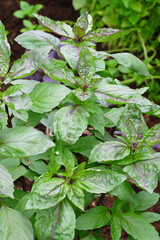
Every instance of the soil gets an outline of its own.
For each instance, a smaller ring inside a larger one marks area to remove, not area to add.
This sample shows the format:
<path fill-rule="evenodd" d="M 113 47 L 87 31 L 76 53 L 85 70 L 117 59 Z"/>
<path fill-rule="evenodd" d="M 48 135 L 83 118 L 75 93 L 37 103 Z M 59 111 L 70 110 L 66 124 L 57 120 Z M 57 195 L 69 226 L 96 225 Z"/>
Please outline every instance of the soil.
<path fill-rule="evenodd" d="M 44 8 L 39 11 L 39 14 L 43 15 L 55 20 L 61 20 L 59 21 L 66 20 L 75 21 L 79 15 L 78 12 L 74 11 L 73 7 L 72 6 L 72 0 L 27 0 L 28 3 L 33 5 L 39 3 L 45 6 L 44 7 Z M 10 41 L 13 41 L 15 37 L 19 34 L 20 34 L 20 29 L 23 28 L 22 20 L 17 18 L 12 15 L 15 11 L 20 9 L 19 4 L 20 0 L 1 0 L 0 3 L 0 19 L 5 26 L 5 30 L 9 31 L 9 35 L 7 36 Z M 12 51 L 11 62 L 16 60 L 24 53 L 24 49 L 14 41 L 12 47 L 11 45 Z"/>
<path fill-rule="evenodd" d="M 8 38 L 11 44 L 12 52 L 11 63 L 19 58 L 23 54 L 25 50 L 13 40 L 20 33 L 20 29 L 23 27 L 22 20 L 17 18 L 13 16 L 13 12 L 19 9 L 19 0 L 0 0 L 0 18 L 6 29 L 9 33 Z M 79 15 L 78 12 L 75 12 L 72 6 L 72 0 L 27 0 L 28 3 L 33 4 L 40 3 L 44 5 L 43 9 L 39 11 L 39 14 L 43 15 L 55 20 L 68 20 L 75 21 Z M 28 192 L 32 188 L 33 181 L 29 181 L 23 177 L 21 177 L 15 182 L 16 187 L 20 188 Z M 160 122 L 158 118 L 154 117 L 147 116 L 146 118 L 148 127 L 151 127 Z M 111 207 L 115 200 L 113 196 L 109 196 L 104 198 L 102 203 L 107 207 Z M 105 236 L 105 239 L 110 240 L 110 230 L 108 226 L 103 229 L 103 236 Z M 160 201 L 153 206 L 149 211 L 159 213 L 160 215 Z M 156 222 L 152 225 L 154 225 L 156 229 L 160 235 L 160 222 Z M 127 235 L 125 231 L 123 231 L 122 234 L 123 239 L 127 239 Z M 160 183 L 154 192 L 160 193 Z M 98 198 L 91 204 L 97 204 Z"/>

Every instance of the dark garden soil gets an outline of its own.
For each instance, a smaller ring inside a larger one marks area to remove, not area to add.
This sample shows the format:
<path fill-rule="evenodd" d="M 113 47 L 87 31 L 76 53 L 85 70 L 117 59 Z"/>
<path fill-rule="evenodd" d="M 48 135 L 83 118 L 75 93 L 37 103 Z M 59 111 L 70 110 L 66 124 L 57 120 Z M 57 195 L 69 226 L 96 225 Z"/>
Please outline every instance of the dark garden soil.
<path fill-rule="evenodd" d="M 12 49 L 11 64 L 16 60 L 23 54 L 25 50 L 19 45 L 13 41 L 16 36 L 20 33 L 20 29 L 23 27 L 22 20 L 18 19 L 13 16 L 13 12 L 19 9 L 19 0 L 0 0 L 0 18 L 4 25 L 7 31 L 9 31 L 8 39 L 9 39 Z M 26 0 L 28 3 L 33 4 L 40 3 L 44 5 L 44 7 L 39 13 L 42 15 L 46 16 L 55 20 L 68 20 L 75 21 L 79 15 L 78 12 L 75 12 L 72 6 L 72 0 Z M 26 180 L 23 176 L 17 180 L 15 184 L 17 188 L 23 189 L 25 191 L 29 192 L 33 183 L 33 181 Z M 113 196 L 106 196 L 101 202 L 104 206 L 108 207 L 112 206 L 115 200 Z M 146 121 L 148 126 L 151 127 L 160 122 L 158 118 L 154 117 L 147 116 Z M 110 230 L 108 226 L 103 229 L 103 235 L 104 239 L 111 240 L 110 234 Z M 160 215 L 160 201 L 148 210 L 148 211 L 159 213 Z M 154 225 L 156 229 L 160 235 L 160 222 L 156 222 L 152 225 Z M 89 206 L 91 207 L 95 206 L 99 200 L 98 198 Z M 154 191 L 160 194 L 160 183 Z M 122 235 L 123 239 L 127 239 L 127 234 L 123 230 Z M 82 159 L 77 159 L 80 160 Z"/>

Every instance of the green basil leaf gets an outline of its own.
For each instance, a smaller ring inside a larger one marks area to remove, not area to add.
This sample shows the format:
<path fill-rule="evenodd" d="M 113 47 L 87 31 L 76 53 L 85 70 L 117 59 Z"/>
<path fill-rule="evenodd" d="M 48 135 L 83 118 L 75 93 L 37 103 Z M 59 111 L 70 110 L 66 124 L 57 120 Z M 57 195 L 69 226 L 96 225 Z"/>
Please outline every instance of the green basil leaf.
<path fill-rule="evenodd" d="M 95 65 L 94 58 L 92 54 L 88 49 L 87 47 L 83 47 L 80 52 L 79 57 L 78 70 L 79 74 L 83 80 L 84 82 L 84 87 L 85 87 L 89 86 L 92 81 L 93 77 L 95 73 Z"/>
<path fill-rule="evenodd" d="M 13 96 L 17 94 L 14 93 L 18 93 L 17 92 L 25 87 L 25 85 L 20 84 L 16 84 L 18 85 L 15 85 L 8 87 L 6 91 L 5 90 L 5 95 L 9 96 Z"/>
<path fill-rule="evenodd" d="M 55 110 L 51 111 L 53 112 L 47 113 L 44 114 L 42 119 L 40 119 L 40 121 L 42 124 L 53 132 L 53 122 L 54 116 L 57 110 L 56 108 Z"/>
<path fill-rule="evenodd" d="M 160 142 L 160 124 L 156 124 L 156 125 L 148 130 L 144 135 L 142 139 L 142 144 L 145 143 L 150 146 L 152 146 Z"/>
<path fill-rule="evenodd" d="M 139 152 L 138 150 L 133 153 L 132 153 L 121 160 L 117 162 L 117 165 L 121 165 L 125 166 L 130 164 L 134 162 L 142 161 L 147 160 L 151 160 L 155 161 L 155 165 L 156 165 L 157 159 L 156 155 L 155 157 L 153 157 L 153 153 L 152 153 L 148 151 L 144 148 L 142 150 L 141 148 Z M 159 160 L 159 157 L 158 158 Z"/>
<path fill-rule="evenodd" d="M 73 31 L 75 35 L 78 39 L 81 39 L 84 35 L 90 31 L 91 31 L 92 27 L 93 24 L 91 15 L 89 14 L 87 13 L 89 12 L 83 11 L 81 15 L 77 20 L 73 28 Z"/>
<path fill-rule="evenodd" d="M 23 196 L 18 202 L 15 209 L 16 210 L 23 214 L 23 215 L 29 219 L 31 218 L 31 217 L 35 212 L 35 210 L 33 209 L 27 210 L 29 209 L 25 209 L 25 207 L 29 197 L 29 194 L 27 194 Z"/>
<path fill-rule="evenodd" d="M 50 140 L 48 136 L 45 135 L 41 132 L 31 127 L 25 127 L 21 126 L 23 127 L 15 127 L 10 129 L 6 129 L 2 134 L 0 137 L 0 155 L 11 157 L 25 157 L 34 155 L 42 153 L 53 146 L 54 146 L 54 143 Z"/>
<path fill-rule="evenodd" d="M 159 240 L 158 232 L 156 232 L 155 228 L 150 224 L 142 217 L 138 215 L 131 213 L 122 213 L 120 214 L 122 227 L 124 228 L 127 233 L 131 235 L 134 239 L 141 240 L 151 240 L 149 239 Z"/>
<path fill-rule="evenodd" d="M 137 211 L 143 211 L 151 207 L 156 204 L 159 199 L 159 197 L 160 197 L 158 193 L 153 192 L 152 194 L 148 192 L 144 191 L 141 191 L 137 194 L 138 204 L 135 208 L 134 210 Z"/>
<path fill-rule="evenodd" d="M 85 164 L 87 163 L 84 162 L 78 165 L 78 166 L 74 168 L 72 176 L 72 179 L 81 178 L 79 177 L 83 176 L 85 169 Z"/>
<path fill-rule="evenodd" d="M 70 199 L 72 203 L 83 211 L 84 209 L 85 202 L 84 195 L 84 194 L 82 190 L 76 182 L 76 180 L 74 183 L 74 180 L 72 184 L 71 182 L 68 186 L 68 188 L 67 195 L 69 199 Z"/>
<path fill-rule="evenodd" d="M 148 76 L 148 77 L 152 78 L 152 77 L 149 72 L 146 66 L 145 65 L 140 59 L 133 55 L 129 53 L 117 53 L 115 54 L 111 54 L 110 56 L 117 60 L 118 63 L 130 69 L 134 72 L 139 73 L 137 74 Z"/>
<path fill-rule="evenodd" d="M 61 53 L 70 66 L 73 70 L 75 72 L 79 71 L 78 70 L 78 64 L 79 58 L 79 54 L 82 48 L 83 47 L 81 47 L 74 45 L 68 44 L 66 45 L 61 47 L 60 50 Z"/>
<path fill-rule="evenodd" d="M 103 227 L 104 226 L 109 222 L 110 218 L 110 214 L 107 208 L 103 206 L 96 206 L 87 211 L 83 214 L 77 218 L 76 223 L 76 229 L 81 230 L 90 230 Z M 97 220 L 98 218 L 98 222 Z"/>
<path fill-rule="evenodd" d="M 19 84 L 24 86 L 21 92 L 20 93 L 20 94 L 24 93 L 25 94 L 29 94 L 33 89 L 39 82 L 34 80 L 20 79 L 12 81 L 12 84 L 15 85 L 19 85 Z"/>
<path fill-rule="evenodd" d="M 29 117 L 28 113 L 29 112 L 23 109 L 20 109 L 16 111 L 14 110 L 12 110 L 14 117 L 18 118 L 18 119 L 23 121 L 23 122 L 27 123 Z"/>
<path fill-rule="evenodd" d="M 83 155 L 87 157 L 89 157 L 91 151 L 95 146 L 101 142 L 101 141 L 97 139 L 94 135 L 89 136 L 81 137 L 80 137 L 76 143 L 72 146 L 70 148 L 73 152 L 82 154 Z"/>
<path fill-rule="evenodd" d="M 92 113 L 90 114 L 89 123 L 88 121 L 89 125 L 90 125 L 94 127 L 94 129 L 99 131 L 103 136 L 104 134 L 105 122 L 103 116 L 97 113 Z"/>
<path fill-rule="evenodd" d="M 94 95 L 92 98 L 88 99 L 85 101 L 83 101 L 83 107 L 88 110 L 88 111 L 92 113 L 103 114 L 103 112 L 100 106 L 99 105 L 96 101 L 96 97 Z"/>
<path fill-rule="evenodd" d="M 29 220 L 19 212 L 6 206 L 2 206 L 1 210 L 0 211 L 0 232 L 1 240 L 11 239 L 15 239 L 20 240 L 20 239 L 27 240 L 33 240 L 33 231 L 32 226 Z"/>
<path fill-rule="evenodd" d="M 148 129 L 148 127 L 146 125 L 141 112 L 138 107 L 134 104 L 127 104 L 123 109 L 123 111 L 121 115 L 118 123 L 117 123 L 119 130 L 128 135 L 128 138 L 135 138 L 134 134 L 133 130 L 135 127 L 135 132 L 137 133 L 144 134 Z M 131 129 L 128 126 L 127 128 L 127 123 L 124 122 L 126 121 L 130 121 Z M 132 129 L 132 134 L 131 132 Z M 132 137 L 133 135 L 134 137 Z"/>
<path fill-rule="evenodd" d="M 122 159 L 130 154 L 130 150 L 127 145 L 121 142 L 117 141 L 110 141 L 108 142 L 101 143 L 97 145 L 96 145 L 94 149 L 91 152 L 91 154 L 89 158 L 89 163 L 98 162 L 106 162 L 111 161 L 118 160 Z"/>
<path fill-rule="evenodd" d="M 22 160 L 23 164 L 25 164 L 28 168 L 37 173 L 40 174 L 40 175 L 45 173 L 46 171 L 47 173 L 47 168 L 45 163 L 41 160 L 35 160 L 34 157 L 29 157 L 31 158 L 24 159 Z"/>
<path fill-rule="evenodd" d="M 146 190 L 151 193 L 153 192 L 153 191 L 156 187 L 158 183 L 158 172 L 157 168 L 153 163 L 145 161 L 140 161 L 142 162 L 137 162 L 129 165 L 122 169 L 128 174 L 128 175 L 136 181 L 138 185 Z"/>
<path fill-rule="evenodd" d="M 41 49 L 33 50 L 28 52 L 23 55 L 22 55 L 21 59 L 19 59 L 16 61 L 14 63 L 8 75 L 12 77 L 10 78 L 16 79 L 23 78 L 29 75 L 32 75 L 45 61 L 48 56 L 49 49 L 47 52 L 45 48 L 43 50 L 43 48 Z"/>
<path fill-rule="evenodd" d="M 75 219 L 75 214 L 73 209 L 69 203 L 67 202 L 69 201 L 64 200 L 54 207 L 47 209 L 39 211 L 38 212 L 36 216 L 36 222 L 35 224 L 38 235 L 38 240 L 51 239 L 62 240 L 62 239 L 66 240 L 70 240 L 74 239 Z"/>
<path fill-rule="evenodd" d="M 33 15 L 39 20 L 42 25 L 43 26 L 57 34 L 68 38 L 74 38 L 74 33 L 72 32 L 72 28 L 67 24 L 63 22 L 57 21 L 52 20 L 47 17 L 44 17 L 40 15 L 36 14 Z"/>
<path fill-rule="evenodd" d="M 121 236 L 121 233 L 122 229 L 120 219 L 118 215 L 113 214 L 111 217 L 110 221 L 111 233 L 112 240 L 119 240 Z"/>
<path fill-rule="evenodd" d="M 106 109 L 104 116 L 103 114 L 105 121 L 105 122 L 107 126 L 108 127 L 112 127 L 117 126 L 121 116 L 124 110 L 124 107 L 122 107 L 118 108 Z"/>
<path fill-rule="evenodd" d="M 41 181 L 41 178 L 39 183 L 39 178 L 37 181 L 34 187 L 31 192 L 28 200 L 26 205 L 26 209 L 44 209 L 49 208 L 54 206 L 64 199 L 66 195 L 67 191 L 67 187 L 65 183 L 65 180 L 60 178 L 54 178 L 42 181 L 43 179 L 43 177 Z"/>
<path fill-rule="evenodd" d="M 3 157 L 3 158 L 0 162 L 8 171 L 10 175 L 11 174 L 13 181 L 17 180 L 16 179 L 16 175 L 17 176 L 20 174 L 22 176 L 20 173 L 20 172 L 25 174 L 26 170 L 23 166 L 20 166 L 21 161 L 20 160 L 19 158 L 7 158 Z"/>
<path fill-rule="evenodd" d="M 102 83 L 100 83 L 96 88 L 94 91 L 95 94 L 98 99 L 102 99 L 112 103 L 121 104 L 134 103 L 138 105 L 151 105 L 151 102 L 145 98 L 141 96 L 134 90 L 126 86 L 110 84 Z"/>
<path fill-rule="evenodd" d="M 5 30 L 4 26 L 0 20 L 0 76 L 3 77 L 5 76 L 8 71 L 9 67 L 10 57 L 11 53 L 10 52 L 10 46 L 8 42 L 4 32 Z"/>
<path fill-rule="evenodd" d="M 23 166 L 19 166 L 15 168 L 13 172 L 12 170 L 12 177 L 14 181 L 21 177 L 22 176 L 23 176 L 27 173 L 27 169 Z"/>
<path fill-rule="evenodd" d="M 80 187 L 86 191 L 92 193 L 105 193 L 112 190 L 114 188 L 123 182 L 126 178 L 126 176 L 109 170 L 99 170 L 87 169 L 86 171 L 85 169 L 84 175 L 80 178 L 77 181 Z"/>
<path fill-rule="evenodd" d="M 57 111 L 54 118 L 54 124 L 53 122 L 54 129 L 54 133 L 57 139 L 65 144 L 69 145 L 73 145 L 78 139 L 82 134 L 85 129 L 87 128 L 88 118 L 89 115 L 87 110 L 80 106 L 66 106 L 68 107 L 64 107 Z"/>
<path fill-rule="evenodd" d="M 33 90 L 30 94 L 29 96 L 30 96 L 32 103 L 32 105 L 30 109 L 34 112 L 42 113 L 51 111 L 54 108 L 67 96 L 65 95 L 68 95 L 70 91 L 71 90 L 63 85 L 55 83 L 44 82 L 36 85 Z"/>
<path fill-rule="evenodd" d="M 59 51 L 58 47 L 60 43 L 60 40 L 56 37 L 50 34 L 40 30 L 32 30 L 23 33 L 15 38 L 16 43 L 17 42 L 23 47 L 27 49 L 33 50 L 39 48 L 46 48 L 47 50 L 52 49 L 56 51 L 56 52 L 60 52 Z"/>
<path fill-rule="evenodd" d="M 57 146 L 55 148 L 55 161 L 59 164 L 63 165 L 64 166 L 66 170 L 65 170 L 68 176 L 70 176 L 72 173 L 74 168 L 77 161 L 77 160 L 75 156 L 69 149 L 64 147 L 65 146 L 61 147 L 63 146 L 57 144 Z"/>
<path fill-rule="evenodd" d="M 6 97 L 6 95 L 3 99 L 4 103 L 11 109 L 16 111 L 19 110 L 23 110 L 21 109 L 27 110 L 31 107 L 32 103 L 31 100 L 28 95 L 18 95 L 16 96 Z"/>
<path fill-rule="evenodd" d="M 74 73 L 73 73 L 71 69 L 67 68 L 66 64 L 61 60 L 59 60 L 52 58 L 53 59 L 48 58 L 42 66 L 40 66 L 40 70 L 41 68 L 44 72 L 46 74 L 51 78 L 54 80 L 59 81 L 67 85 L 69 85 L 73 87 L 75 87 Z"/>
<path fill-rule="evenodd" d="M 72 30 L 73 30 L 73 32 L 75 35 L 77 39 L 81 39 L 85 34 L 85 29 L 79 26 L 74 26 Z"/>
<path fill-rule="evenodd" d="M 13 198 L 14 198 L 13 194 L 14 190 L 13 187 L 14 187 L 13 183 L 13 179 L 12 177 L 6 168 L 1 164 L 0 165 L 0 196 L 5 197 L 3 196 L 7 196 Z"/>
<path fill-rule="evenodd" d="M 82 102 L 83 100 L 83 102 L 88 100 L 93 97 L 93 91 L 89 88 L 88 88 L 85 90 L 81 88 L 77 88 L 76 90 L 72 90 L 72 91 L 75 95 L 75 96 L 81 100 Z M 82 82 L 84 82 L 81 78 L 81 84 L 80 82 L 81 85 L 86 84 Z"/>
<path fill-rule="evenodd" d="M 126 181 L 122 183 L 113 189 L 110 193 L 111 194 L 118 197 L 121 200 L 128 203 L 128 202 L 133 205 L 136 206 L 139 204 L 139 200 L 135 192 L 131 186 L 127 181 Z"/>
<path fill-rule="evenodd" d="M 129 119 L 128 119 L 124 117 L 123 118 L 123 127 L 125 135 L 127 139 L 130 143 L 136 143 L 137 141 L 137 134 L 134 123 Z"/>
<path fill-rule="evenodd" d="M 160 214 L 159 213 L 149 212 L 140 212 L 142 213 L 138 213 L 141 217 L 145 218 L 149 223 L 157 222 L 160 221 Z"/>
<path fill-rule="evenodd" d="M 0 109 L 0 133 L 4 130 L 7 124 L 8 117 L 6 112 Z"/>
<path fill-rule="evenodd" d="M 100 28 L 98 29 L 97 29 L 93 32 L 92 32 L 88 35 L 83 38 L 86 41 L 100 42 L 106 42 L 117 39 L 118 38 L 120 38 L 128 34 L 132 31 L 132 29 L 128 30 L 119 31 L 118 29 L 106 28 Z"/>

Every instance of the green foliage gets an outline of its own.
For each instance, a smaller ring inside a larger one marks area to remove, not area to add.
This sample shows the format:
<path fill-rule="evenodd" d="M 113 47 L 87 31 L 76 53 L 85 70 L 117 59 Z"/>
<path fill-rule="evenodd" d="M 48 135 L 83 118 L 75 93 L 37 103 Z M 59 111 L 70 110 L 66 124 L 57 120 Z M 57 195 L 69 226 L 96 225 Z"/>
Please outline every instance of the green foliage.
<path fill-rule="evenodd" d="M 135 81 L 137 86 L 142 85 L 146 85 L 149 87 L 148 92 L 149 98 L 158 103 L 160 102 L 159 91 L 159 83 L 160 73 L 159 68 L 158 49 L 160 41 L 159 28 L 160 24 L 157 20 L 160 13 L 160 9 L 159 0 L 137 0 L 139 1 L 131 0 L 121 0 L 123 1 L 116 0 L 112 1 L 106 0 L 83 0 L 85 1 L 77 0 L 72 0 L 72 3 L 75 10 L 80 10 L 81 13 L 83 9 L 88 10 L 93 18 L 93 25 L 94 29 L 107 26 L 107 27 L 112 28 L 127 30 L 131 28 L 137 31 L 133 34 L 129 34 L 124 38 L 116 40 L 112 39 L 112 34 L 111 37 L 111 41 L 107 44 L 108 52 L 128 51 L 133 53 L 140 57 L 141 59 L 145 59 L 145 63 L 149 69 L 154 78 L 151 82 L 148 78 L 143 78 L 139 75 L 136 75 L 130 72 L 127 68 L 123 68 L 119 67 L 116 72 L 113 73 L 113 69 L 110 68 L 111 74 L 121 76 L 121 77 L 126 85 Z M 130 76 L 132 76 L 132 82 L 128 81 Z"/>
<path fill-rule="evenodd" d="M 92 31 L 92 18 L 87 12 L 83 12 L 73 27 L 61 22 L 52 20 L 46 17 L 35 15 L 41 24 L 54 33 L 68 38 L 61 45 L 59 39 L 50 34 L 37 30 L 29 31 L 18 36 L 16 40 L 19 44 L 31 50 L 17 60 L 9 70 L 10 48 L 4 33 L 4 27 L 1 22 L 0 61 L 1 65 L 0 98 L 0 233 L 0 239 L 52 240 L 96 239 L 105 239 L 100 228 L 110 226 L 112 240 L 120 240 L 122 228 L 128 233 L 128 239 L 146 240 L 159 239 L 158 233 L 150 223 L 160 220 L 160 215 L 146 210 L 156 203 L 159 198 L 159 194 L 153 192 L 157 185 L 160 169 L 160 154 L 156 152 L 150 147 L 160 142 L 159 123 L 149 130 L 144 120 L 143 113 L 151 113 L 159 116 L 159 106 L 142 96 L 147 88 L 133 89 L 122 85 L 120 81 L 108 75 L 104 63 L 105 59 L 111 58 L 110 66 L 115 67 L 114 59 L 123 66 L 141 75 L 150 77 L 150 73 L 141 60 L 129 53 L 122 53 L 112 54 L 95 50 L 96 42 L 107 42 L 125 35 L 130 32 L 104 28 Z M 37 69 L 41 69 L 44 73 L 59 83 L 45 82 L 39 82 L 27 79 L 29 75 L 35 73 Z M 21 191 L 14 187 L 15 182 L 20 176 L 28 182 L 33 181 L 32 189 Z M 112 195 L 115 199 L 113 206 L 109 208 L 103 205 L 103 199 L 108 195 Z M 59 59 L 49 58 L 50 50 L 56 51 Z M 141 9 L 141 5 L 135 5 L 131 7 L 137 11 Z M 134 192 L 133 183 L 140 188 L 138 193 Z M 127 7 L 128 2 L 124 1 Z M 93 206 L 97 201 L 97 206 Z"/>
<path fill-rule="evenodd" d="M 20 10 L 15 11 L 13 14 L 13 16 L 15 16 L 17 18 L 23 19 L 22 22 L 23 20 L 24 29 L 23 27 L 20 31 L 21 33 L 32 30 L 44 30 L 42 26 L 38 24 L 33 24 L 31 20 L 32 20 L 33 17 L 34 19 L 34 14 L 39 13 L 37 12 L 43 8 L 43 5 L 41 4 L 30 5 L 28 2 L 24 1 L 20 1 Z M 29 19 L 24 19 L 27 18 Z"/>

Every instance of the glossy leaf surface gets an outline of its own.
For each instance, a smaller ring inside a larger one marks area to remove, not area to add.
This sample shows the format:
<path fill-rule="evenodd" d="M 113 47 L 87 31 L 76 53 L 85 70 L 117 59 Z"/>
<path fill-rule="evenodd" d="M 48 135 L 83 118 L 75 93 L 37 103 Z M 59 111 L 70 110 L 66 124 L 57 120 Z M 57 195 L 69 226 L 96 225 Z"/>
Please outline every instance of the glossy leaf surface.
<path fill-rule="evenodd" d="M 0 111 L 0 133 L 4 130 L 7 124 L 7 121 L 8 117 L 5 111 L 1 110 Z"/>
<path fill-rule="evenodd" d="M 129 53 L 118 53 L 114 54 L 111 54 L 111 58 L 112 57 L 118 61 L 118 63 L 126 67 L 131 69 L 133 71 L 141 75 L 144 75 L 149 77 L 152 78 L 146 66 L 145 65 L 140 59 L 133 55 Z"/>
<path fill-rule="evenodd" d="M 153 192 L 153 191 L 156 187 L 158 183 L 158 171 L 155 165 L 150 162 L 145 161 L 141 161 L 141 162 L 134 163 L 125 167 L 123 170 L 132 178 L 136 181 L 138 185 L 146 190 L 151 193 Z"/>
<path fill-rule="evenodd" d="M 90 14 L 89 14 L 85 11 L 83 11 L 82 15 L 78 18 L 73 28 L 73 31 L 77 38 L 80 39 L 87 33 L 92 29 L 92 24 L 93 26 L 92 19 L 92 18 Z"/>
<path fill-rule="evenodd" d="M 97 170 L 87 169 L 86 171 L 85 169 L 84 175 L 77 181 L 83 189 L 88 192 L 95 193 L 105 193 L 112 190 L 112 189 L 120 184 L 126 179 L 125 175 L 120 174 L 109 170 Z"/>
<path fill-rule="evenodd" d="M 73 86 L 75 85 L 74 75 L 72 71 L 68 68 L 67 67 L 65 63 L 61 60 L 59 60 L 52 58 L 53 59 L 48 58 L 45 62 L 45 63 L 39 68 L 43 70 L 45 74 L 46 74 L 51 78 L 56 81 L 59 81 L 65 84 L 67 84 Z"/>
<path fill-rule="evenodd" d="M 26 209 L 46 209 L 54 206 L 64 199 L 66 195 L 67 188 L 65 184 L 65 180 L 60 178 L 51 178 L 53 179 L 43 180 L 43 182 L 40 178 L 40 184 L 38 181 L 30 194 L 29 199 L 26 206 Z"/>
<path fill-rule="evenodd" d="M 101 28 L 97 29 L 93 32 L 92 32 L 87 36 L 84 37 L 84 40 L 89 41 L 98 42 L 96 43 L 101 42 L 107 42 L 115 39 L 120 38 L 128 34 L 132 30 L 128 30 L 120 31 L 118 29 L 106 28 Z"/>
<path fill-rule="evenodd" d="M 5 35 L 4 30 L 5 30 L 4 26 L 0 20 L 0 75 L 1 77 L 5 76 L 8 71 L 9 67 L 10 57 L 11 53 L 10 52 L 10 46 Z"/>
<path fill-rule="evenodd" d="M 87 127 L 88 119 L 88 111 L 83 108 L 79 106 L 66 106 L 68 107 L 64 107 L 57 111 L 54 118 L 54 125 L 53 123 L 54 128 L 54 132 L 57 139 L 65 144 L 70 145 L 74 144 L 78 139 L 86 128 Z"/>
<path fill-rule="evenodd" d="M 84 198 L 84 194 L 81 188 L 80 189 L 78 185 L 75 180 L 75 183 L 73 180 L 73 183 L 69 184 L 68 189 L 67 195 L 69 199 L 72 203 L 83 211 L 84 209 L 85 200 Z"/>
<path fill-rule="evenodd" d="M 32 105 L 30 109 L 34 112 L 42 113 L 51 111 L 54 108 L 61 102 L 70 91 L 70 89 L 69 89 L 63 85 L 62 85 L 55 83 L 44 82 L 36 85 L 32 92 L 31 92 L 29 96 L 30 96 L 32 103 Z"/>
<path fill-rule="evenodd" d="M 160 142 L 160 124 L 156 124 L 156 125 L 148 130 L 144 135 L 142 139 L 142 144 L 143 142 L 150 146 L 152 146 Z"/>
<path fill-rule="evenodd" d="M 23 240 L 32 240 L 34 239 L 33 235 L 33 231 L 32 226 L 28 219 L 19 212 L 6 206 L 2 206 L 1 210 L 0 211 L 0 236 L 1 240 Z"/>
<path fill-rule="evenodd" d="M 103 227 L 104 226 L 107 224 L 110 218 L 110 214 L 107 208 L 103 206 L 97 206 L 93 208 L 92 208 L 77 218 L 76 225 L 76 229 L 81 230 L 89 230 Z M 98 222 L 97 220 L 98 218 Z"/>
<path fill-rule="evenodd" d="M 95 73 L 95 64 L 94 59 L 92 54 L 88 49 L 87 47 L 83 47 L 81 51 L 80 52 L 79 57 L 78 70 L 79 74 L 84 81 L 84 86 L 88 86 L 92 81 L 92 79 Z"/>
<path fill-rule="evenodd" d="M 76 72 L 78 71 L 78 67 L 79 55 L 82 47 L 75 45 L 68 44 L 63 46 L 60 49 L 60 51 L 61 53 L 68 63 L 75 73 Z"/>
<path fill-rule="evenodd" d="M 13 186 L 13 181 L 12 177 L 8 171 L 4 166 L 0 164 L 0 195 L 1 197 L 6 196 L 13 198 L 13 196 L 14 188 L 13 190 L 14 184 Z"/>
<path fill-rule="evenodd" d="M 69 203 L 65 200 L 64 200 L 55 206 L 44 210 L 38 211 L 36 218 L 36 228 L 38 235 L 38 239 L 41 240 L 47 240 L 51 239 L 60 240 L 64 239 L 65 240 L 72 240 L 74 239 L 75 219 L 75 214 L 73 209 Z"/>
<path fill-rule="evenodd" d="M 141 215 L 140 216 L 144 218 L 150 223 L 156 222 L 160 221 L 160 214 L 153 212 L 143 212 L 139 214 Z"/>
<path fill-rule="evenodd" d="M 31 127 L 13 127 L 15 128 L 5 130 L 0 137 L 0 155 L 11 157 L 25 157 L 42 153 L 53 146 L 54 146 L 54 143 L 45 135 L 41 132 Z"/>
<path fill-rule="evenodd" d="M 122 213 L 121 216 L 121 222 L 122 226 L 128 234 L 130 234 L 134 239 L 141 240 L 148 240 L 152 239 L 159 240 L 158 232 L 156 232 L 155 228 L 151 225 L 142 217 L 138 215 L 131 213 Z"/>
<path fill-rule="evenodd" d="M 54 36 L 48 33 L 46 33 L 40 30 L 33 30 L 25 32 L 24 33 L 16 37 L 15 40 L 23 47 L 27 49 L 33 50 L 39 48 L 46 48 L 47 50 L 47 51 L 52 49 L 56 51 L 59 51 L 58 47 L 60 43 L 60 40 Z"/>
<path fill-rule="evenodd" d="M 130 103 L 134 103 L 140 105 L 151 105 L 151 102 L 140 95 L 134 90 L 126 86 L 110 84 L 106 84 L 102 83 L 98 85 L 94 92 L 97 98 L 99 98 L 105 100 L 109 102 L 118 104 L 122 103 L 125 104 Z"/>
<path fill-rule="evenodd" d="M 120 219 L 118 215 L 113 214 L 111 217 L 110 221 L 111 229 L 111 235 L 113 240 L 119 240 L 121 236 L 121 233 L 122 229 Z"/>
<path fill-rule="evenodd" d="M 89 163 L 96 162 L 105 162 L 117 160 L 123 159 L 125 157 L 130 154 L 130 150 L 127 145 L 121 142 L 117 141 L 110 141 L 108 142 L 101 143 L 97 145 L 96 145 L 94 149 L 91 152 L 91 154 L 89 158 Z"/>
<path fill-rule="evenodd" d="M 15 62 L 10 70 L 9 75 L 10 76 L 14 79 L 24 78 L 25 77 L 29 75 L 31 75 L 44 63 L 46 58 L 48 57 L 48 52 L 50 51 L 45 51 L 47 50 L 42 48 L 41 51 L 37 50 L 33 50 L 28 52 L 23 55 L 22 55 L 21 59 L 19 59 Z"/>
<path fill-rule="evenodd" d="M 159 199 L 159 197 L 160 197 L 158 193 L 153 192 L 152 194 L 146 191 L 140 191 L 137 195 L 138 200 L 138 204 L 135 209 L 135 211 L 143 211 L 151 207 L 156 204 Z"/>
<path fill-rule="evenodd" d="M 74 33 L 73 35 L 72 29 L 69 25 L 63 22 L 57 21 L 52 20 L 47 17 L 44 17 L 40 15 L 36 14 L 33 15 L 41 22 L 42 26 L 46 27 L 47 28 L 57 34 L 62 36 L 70 38 L 74 38 Z"/>

